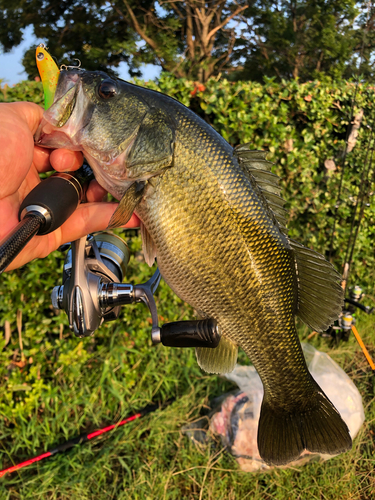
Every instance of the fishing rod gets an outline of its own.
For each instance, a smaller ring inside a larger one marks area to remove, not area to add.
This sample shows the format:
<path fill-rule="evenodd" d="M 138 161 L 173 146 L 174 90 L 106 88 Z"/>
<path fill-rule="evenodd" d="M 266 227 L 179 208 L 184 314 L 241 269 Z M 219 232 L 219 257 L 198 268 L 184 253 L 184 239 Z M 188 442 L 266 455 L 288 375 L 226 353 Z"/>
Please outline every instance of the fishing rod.
<path fill-rule="evenodd" d="M 369 174 L 370 174 L 373 162 L 374 144 L 372 145 L 371 155 L 367 169 L 365 171 L 365 165 L 364 168 L 361 183 L 361 187 L 353 213 L 351 228 L 347 246 L 347 249 L 344 262 L 344 266 L 347 266 L 345 281 L 348 288 L 351 267 L 356 243 L 358 236 L 361 223 L 363 219 L 366 202 L 366 197 L 368 200 L 371 183 L 369 180 Z M 357 224 L 355 224 L 357 208 L 358 206 L 359 214 Z M 351 240 L 354 228 L 355 226 L 355 231 L 353 240 L 351 245 Z M 372 182 L 373 183 L 375 179 L 375 170 L 374 168 Z M 367 161 L 368 152 L 367 150 L 366 161 Z"/>
<path fill-rule="evenodd" d="M 169 399 L 165 404 L 156 404 L 148 405 L 144 408 L 136 413 L 131 415 L 116 423 L 93 431 L 89 433 L 83 433 L 78 436 L 64 442 L 60 444 L 48 451 L 15 465 L 11 466 L 0 471 L 0 478 L 6 474 L 9 474 L 17 470 L 21 469 L 44 459 L 66 451 L 77 445 L 80 445 L 97 437 L 117 429 L 142 417 L 159 409 L 163 409 L 174 401 L 174 399 Z"/>
<path fill-rule="evenodd" d="M 353 119 L 354 107 L 358 90 L 359 82 L 359 72 L 363 62 L 366 33 L 368 32 L 369 28 L 370 11 L 371 7 L 371 1 L 368 1 L 367 6 L 367 13 L 366 26 L 363 32 L 361 48 L 360 53 L 360 60 L 356 77 L 355 90 L 353 98 L 352 96 L 351 105 L 349 123 L 346 133 L 345 144 L 345 148 L 342 161 L 342 166 L 337 197 L 335 205 L 334 218 L 331 234 L 328 257 L 330 261 L 332 255 L 334 238 L 335 234 L 336 226 L 338 215 L 338 210 L 341 203 L 341 195 L 346 164 L 346 160 L 348 151 L 348 141 L 351 129 L 350 124 L 352 124 Z"/>
<path fill-rule="evenodd" d="M 90 181 L 94 179 L 94 175 L 90 167 L 84 163 L 80 169 L 74 172 L 57 173 L 39 183 L 24 199 L 19 210 L 19 224 L 7 235 L 0 242 L 0 274 L 4 271 L 31 239 L 36 235 L 47 235 L 61 226 L 71 215 L 76 209 L 80 202 L 84 201 L 87 188 Z"/>
<path fill-rule="evenodd" d="M 366 306 L 360 303 L 364 295 L 361 287 L 357 285 L 350 291 L 350 296 L 344 299 L 345 304 L 344 309 L 338 319 L 334 324 L 329 327 L 327 331 L 322 333 L 322 337 L 330 338 L 335 343 L 342 340 L 344 341 L 348 341 L 350 332 L 354 332 L 353 333 L 370 367 L 375 381 L 375 364 L 364 343 L 356 327 L 356 317 L 355 313 L 357 309 L 361 310 L 367 314 L 373 314 L 375 307 Z M 308 335 L 307 339 L 309 340 L 319 333 L 314 331 Z"/>
<path fill-rule="evenodd" d="M 370 131 L 357 199 L 354 205 L 348 241 L 343 264 L 343 280 L 342 284 L 345 291 L 345 305 L 342 313 L 338 320 L 327 331 L 324 335 L 330 337 L 334 340 L 340 339 L 348 340 L 350 331 L 352 331 L 370 366 L 375 377 L 375 365 L 370 356 L 355 326 L 355 318 L 354 314 L 355 308 L 360 309 L 369 314 L 374 310 L 359 303 L 359 301 L 363 296 L 361 289 L 357 286 L 350 292 L 349 285 L 349 281 L 355 248 L 360 227 L 364 214 L 366 203 L 366 198 L 369 198 L 371 185 L 370 176 L 372 167 L 374 147 L 375 140 L 373 140 L 374 132 L 374 118 L 371 126 L 367 125 Z M 334 238 L 338 214 L 338 210 L 341 203 L 341 196 L 347 156 L 349 149 L 349 135 L 352 129 L 354 109 L 358 92 L 359 80 L 359 73 L 363 62 L 365 42 L 366 35 L 369 29 L 369 25 L 371 2 L 367 2 L 367 15 L 366 26 L 363 33 L 360 55 L 360 60 L 356 78 L 355 89 L 351 102 L 350 117 L 346 133 L 345 146 L 342 162 L 342 166 L 332 228 L 329 249 L 329 260 L 332 255 Z M 373 168 L 373 174 L 372 183 L 375 183 L 375 168 Z M 308 338 L 310 338 L 317 332 L 312 332 Z"/>

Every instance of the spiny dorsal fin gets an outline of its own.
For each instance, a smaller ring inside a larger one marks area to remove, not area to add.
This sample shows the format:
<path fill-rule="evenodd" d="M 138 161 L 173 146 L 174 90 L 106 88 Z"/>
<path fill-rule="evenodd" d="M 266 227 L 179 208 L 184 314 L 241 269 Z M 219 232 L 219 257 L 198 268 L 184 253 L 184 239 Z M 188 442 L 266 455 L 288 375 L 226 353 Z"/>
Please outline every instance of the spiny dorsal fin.
<path fill-rule="evenodd" d="M 272 163 L 266 160 L 267 151 L 250 150 L 250 143 L 240 145 L 234 148 L 234 154 L 243 170 L 254 178 L 275 218 L 280 225 L 282 230 L 286 233 L 287 212 L 284 208 L 285 202 L 280 196 L 281 192 L 279 185 L 279 177 L 271 172 Z"/>
<path fill-rule="evenodd" d="M 300 317 L 302 321 L 316 331 L 324 331 L 336 320 L 342 309 L 344 298 L 344 292 L 340 284 L 342 279 L 340 275 L 328 261 L 320 254 L 310 249 L 295 241 L 290 239 L 289 242 L 294 254 L 296 269 L 296 273 L 298 288 L 298 300 L 296 314 Z"/>

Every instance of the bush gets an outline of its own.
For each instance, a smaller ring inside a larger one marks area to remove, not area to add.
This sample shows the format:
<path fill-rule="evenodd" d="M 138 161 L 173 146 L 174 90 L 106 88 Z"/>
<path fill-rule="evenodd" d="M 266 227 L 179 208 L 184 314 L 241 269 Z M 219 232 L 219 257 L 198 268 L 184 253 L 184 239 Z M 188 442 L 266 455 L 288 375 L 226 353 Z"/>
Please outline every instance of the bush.
<path fill-rule="evenodd" d="M 44 101 L 43 88 L 41 82 L 31 81 L 23 81 L 11 87 L 10 88 L 7 84 L 1 85 L 1 79 L 0 82 L 0 102 L 30 101 L 34 102 L 38 104 L 43 105 Z"/>
<path fill-rule="evenodd" d="M 249 142 L 253 149 L 269 150 L 268 160 L 275 162 L 274 172 L 280 176 L 283 194 L 289 214 L 289 235 L 306 245 L 328 255 L 342 168 L 346 134 L 350 119 L 352 100 L 355 93 L 354 115 L 361 107 L 364 111 L 364 116 L 355 148 L 346 158 L 340 205 L 338 209 L 332 259 L 338 269 L 342 270 L 348 243 L 351 223 L 360 187 L 374 119 L 374 87 L 360 83 L 357 92 L 354 83 L 342 81 L 332 84 L 325 84 L 317 81 L 301 84 L 295 81 L 276 84 L 271 78 L 262 84 L 251 82 L 232 82 L 212 79 L 205 86 L 186 80 L 178 79 L 163 73 L 158 83 L 135 81 L 140 85 L 168 94 L 192 109 L 208 122 L 232 145 Z M 373 286 L 375 261 L 372 242 L 375 236 L 375 205 L 372 198 L 367 197 L 365 210 L 355 250 L 354 261 L 351 272 L 352 280 L 368 288 Z M 0 101 L 31 100 L 40 104 L 43 100 L 41 83 L 25 81 L 11 87 L 2 87 Z M 335 160 L 334 171 L 325 167 L 325 160 Z M 370 193 L 374 184 L 370 182 L 365 190 Z"/>
<path fill-rule="evenodd" d="M 364 116 L 355 147 L 346 157 L 340 204 L 338 209 L 332 259 L 339 271 L 343 268 L 353 215 L 356 205 L 371 136 L 371 128 L 374 124 L 374 87 L 363 84 L 359 85 L 357 92 L 354 83 L 343 81 L 327 85 L 317 81 L 303 84 L 294 81 L 277 84 L 270 79 L 263 85 L 253 82 L 233 82 L 211 79 L 204 88 L 190 81 L 178 80 L 163 74 L 158 84 L 150 82 L 147 86 L 170 95 L 192 109 L 207 121 L 233 146 L 243 143 L 250 143 L 252 148 L 269 151 L 268 159 L 275 163 L 274 171 L 281 179 L 282 192 L 289 212 L 289 236 L 328 256 L 343 161 L 346 135 L 350 121 L 352 101 L 355 94 L 354 116 L 362 107 Z M 372 195 L 374 184 L 374 170 L 370 168 L 371 181 L 367 187 L 366 207 L 356 246 L 351 274 L 351 283 L 356 282 L 372 290 L 374 279 L 375 204 Z M 330 170 L 325 167 L 326 160 L 334 160 L 336 170 Z"/>

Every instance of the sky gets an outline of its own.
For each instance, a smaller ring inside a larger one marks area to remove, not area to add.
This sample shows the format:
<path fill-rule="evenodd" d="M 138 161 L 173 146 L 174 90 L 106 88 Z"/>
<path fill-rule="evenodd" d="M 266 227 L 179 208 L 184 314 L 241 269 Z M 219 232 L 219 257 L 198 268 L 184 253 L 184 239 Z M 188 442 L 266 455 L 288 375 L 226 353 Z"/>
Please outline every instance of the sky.
<path fill-rule="evenodd" d="M 27 76 L 23 69 L 22 60 L 24 52 L 33 45 L 35 46 L 46 41 L 38 39 L 34 36 L 32 27 L 28 27 L 24 33 L 24 40 L 19 46 L 10 52 L 5 54 L 0 52 L 0 80 L 3 80 L 2 84 L 6 83 L 11 86 L 27 78 Z M 146 65 L 142 69 L 144 80 L 150 80 L 156 78 L 160 72 L 160 68 L 153 65 Z M 130 78 L 126 63 L 121 63 L 117 70 L 121 79 L 130 80 Z"/>

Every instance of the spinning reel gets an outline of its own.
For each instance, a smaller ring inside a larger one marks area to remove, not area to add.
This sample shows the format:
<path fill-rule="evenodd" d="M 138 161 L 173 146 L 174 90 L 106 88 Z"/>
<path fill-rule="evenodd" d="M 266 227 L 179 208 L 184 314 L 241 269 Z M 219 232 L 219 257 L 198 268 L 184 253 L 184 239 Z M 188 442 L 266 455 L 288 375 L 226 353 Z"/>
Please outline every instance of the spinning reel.
<path fill-rule="evenodd" d="M 158 269 L 146 283 L 135 285 L 121 282 L 125 275 L 130 255 L 128 247 L 120 237 L 110 233 L 98 233 L 72 242 L 71 248 L 67 254 L 63 270 L 63 284 L 53 289 L 51 299 L 54 308 L 65 310 L 68 316 L 70 327 L 78 337 L 91 336 L 104 321 L 112 321 L 118 318 L 123 305 L 132 304 L 142 302 L 148 307 L 151 314 L 152 324 L 151 336 L 153 344 L 161 343 L 166 346 L 177 347 L 217 347 L 220 340 L 217 324 L 213 319 L 172 322 L 159 327 L 157 311 L 154 295 L 160 282 L 161 276 Z"/>
<path fill-rule="evenodd" d="M 366 306 L 360 303 L 364 296 L 362 288 L 357 285 L 352 289 L 348 298 L 345 298 L 345 304 L 342 313 L 336 322 L 321 336 L 330 338 L 337 343 L 339 340 L 348 341 L 350 333 L 353 329 L 355 327 L 356 321 L 355 313 L 357 309 L 361 310 L 367 314 L 372 314 L 374 307 Z"/>

